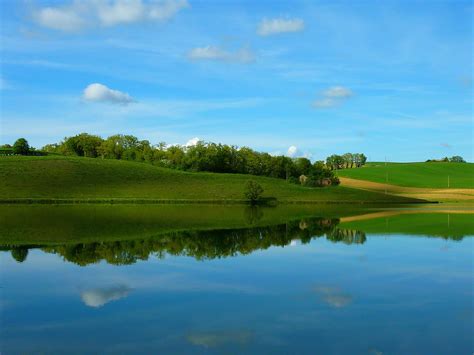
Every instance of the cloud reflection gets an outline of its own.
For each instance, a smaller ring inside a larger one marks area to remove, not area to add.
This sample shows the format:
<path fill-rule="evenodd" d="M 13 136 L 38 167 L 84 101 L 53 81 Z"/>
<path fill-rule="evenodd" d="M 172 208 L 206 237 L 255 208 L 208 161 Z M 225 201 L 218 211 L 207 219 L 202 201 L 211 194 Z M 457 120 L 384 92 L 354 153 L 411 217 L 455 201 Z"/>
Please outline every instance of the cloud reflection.
<path fill-rule="evenodd" d="M 81 294 L 81 298 L 85 305 L 96 308 L 101 307 L 107 303 L 121 299 L 127 297 L 132 288 L 124 285 L 118 285 L 110 287 L 102 288 L 97 288 L 84 291 Z"/>
<path fill-rule="evenodd" d="M 351 295 L 344 293 L 338 288 L 326 286 L 319 286 L 314 288 L 314 290 L 319 296 L 323 301 L 332 307 L 337 308 L 342 308 L 347 306 L 352 303 L 353 299 Z"/>
<path fill-rule="evenodd" d="M 206 348 L 212 348 L 221 346 L 226 344 L 243 345 L 247 344 L 253 336 L 251 332 L 247 331 L 238 331 L 234 332 L 218 332 L 194 333 L 190 334 L 186 337 L 189 342 L 194 345 L 198 346 L 202 346 Z"/>

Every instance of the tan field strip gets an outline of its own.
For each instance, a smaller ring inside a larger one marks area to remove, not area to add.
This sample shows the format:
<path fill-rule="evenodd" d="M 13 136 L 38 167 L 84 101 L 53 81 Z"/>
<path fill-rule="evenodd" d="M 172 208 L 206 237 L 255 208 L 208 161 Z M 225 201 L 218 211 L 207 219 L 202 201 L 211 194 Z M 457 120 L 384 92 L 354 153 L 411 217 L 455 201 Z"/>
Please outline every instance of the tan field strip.
<path fill-rule="evenodd" d="M 367 190 L 380 192 L 408 197 L 423 199 L 431 201 L 451 201 L 474 202 L 474 189 L 449 189 L 445 188 L 441 189 L 431 188 L 423 188 L 405 187 L 362 180 L 340 177 L 341 185 L 343 186 Z"/>

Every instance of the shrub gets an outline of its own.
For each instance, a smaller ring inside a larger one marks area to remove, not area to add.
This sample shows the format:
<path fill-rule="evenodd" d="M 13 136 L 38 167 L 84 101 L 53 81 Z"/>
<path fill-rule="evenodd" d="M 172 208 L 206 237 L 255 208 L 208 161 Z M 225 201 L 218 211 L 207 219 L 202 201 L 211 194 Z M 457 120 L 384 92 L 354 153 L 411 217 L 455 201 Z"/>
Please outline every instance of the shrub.
<path fill-rule="evenodd" d="M 251 204 L 256 204 L 257 202 L 260 198 L 264 190 L 261 185 L 256 182 L 253 180 L 249 180 L 246 185 L 245 191 L 244 193 L 245 197 L 249 200 Z"/>

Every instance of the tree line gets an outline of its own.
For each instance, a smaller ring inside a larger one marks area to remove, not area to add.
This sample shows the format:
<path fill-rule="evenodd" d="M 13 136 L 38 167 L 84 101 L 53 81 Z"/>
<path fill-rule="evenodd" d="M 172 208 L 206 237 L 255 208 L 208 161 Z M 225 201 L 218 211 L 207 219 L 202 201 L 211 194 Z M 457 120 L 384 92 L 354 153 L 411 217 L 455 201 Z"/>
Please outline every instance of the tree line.
<path fill-rule="evenodd" d="M 463 157 L 459 156 L 453 156 L 449 158 L 447 157 L 445 157 L 441 159 L 429 159 L 425 162 L 447 162 L 462 163 L 466 163 L 466 162 Z"/>
<path fill-rule="evenodd" d="M 336 155 L 336 154 L 329 156 L 326 160 L 326 164 L 331 170 L 335 170 L 347 168 L 361 167 L 366 164 L 367 158 L 364 154 L 360 153 L 346 153 L 342 155 Z"/>
<path fill-rule="evenodd" d="M 263 176 L 286 179 L 292 182 L 309 186 L 337 185 L 339 181 L 330 168 L 325 165 L 323 161 L 312 162 L 306 158 L 292 158 L 285 156 L 274 156 L 270 154 L 256 151 L 250 148 L 200 141 L 191 146 L 169 145 L 163 142 L 153 145 L 147 140 L 139 140 L 136 136 L 116 134 L 105 139 L 98 136 L 82 133 L 75 136 L 67 137 L 60 143 L 45 145 L 42 150 L 49 153 L 80 156 L 95 158 L 116 159 L 150 163 L 157 166 L 195 172 L 236 173 Z M 302 175 L 307 178 L 300 181 Z"/>
<path fill-rule="evenodd" d="M 334 170 L 364 166 L 367 159 L 364 154 L 356 153 L 347 153 L 343 155 L 332 155 L 324 161 L 312 162 L 305 157 L 293 158 L 281 155 L 277 156 L 262 152 L 258 152 L 250 148 L 200 141 L 191 146 L 169 145 L 163 142 L 153 145 L 147 140 L 139 140 L 136 136 L 117 134 L 106 138 L 86 133 L 82 133 L 77 135 L 65 138 L 60 143 L 47 144 L 39 151 L 34 150 L 23 137 L 18 139 L 12 147 L 5 144 L 4 148 L 12 149 L 14 154 L 29 155 L 39 155 L 45 153 L 88 157 L 92 158 L 115 159 L 150 163 L 157 166 L 196 172 L 237 173 L 271 177 L 285 179 L 298 184 L 313 187 L 339 184 L 339 180 L 334 173 Z"/>

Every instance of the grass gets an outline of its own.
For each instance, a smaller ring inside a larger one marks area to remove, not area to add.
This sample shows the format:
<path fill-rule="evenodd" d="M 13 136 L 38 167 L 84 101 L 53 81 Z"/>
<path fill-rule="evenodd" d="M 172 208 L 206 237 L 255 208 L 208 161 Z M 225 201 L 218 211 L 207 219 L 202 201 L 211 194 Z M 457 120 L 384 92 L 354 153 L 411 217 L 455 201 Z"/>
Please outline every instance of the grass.
<path fill-rule="evenodd" d="M 281 202 L 317 202 L 400 203 L 421 202 L 418 200 L 338 186 L 326 188 L 306 188 L 277 179 L 236 174 L 192 173 L 156 167 L 150 164 L 113 160 L 56 156 L 34 157 L 7 156 L 0 158 L 0 201 L 5 202 L 30 202 L 39 201 L 43 202 L 64 200 L 68 202 L 94 200 L 98 202 L 124 201 L 137 202 L 157 201 L 172 202 L 207 201 L 211 202 L 224 201 L 242 202 L 245 183 L 252 178 L 264 187 L 263 197 L 274 198 Z"/>
<path fill-rule="evenodd" d="M 449 179 L 449 188 L 460 189 L 470 189 L 474 188 L 474 163 L 439 163 L 386 163 L 370 163 L 361 168 L 350 169 L 346 169 L 338 171 L 339 176 L 348 178 L 407 187 L 430 188 L 448 188 L 448 177 Z"/>

